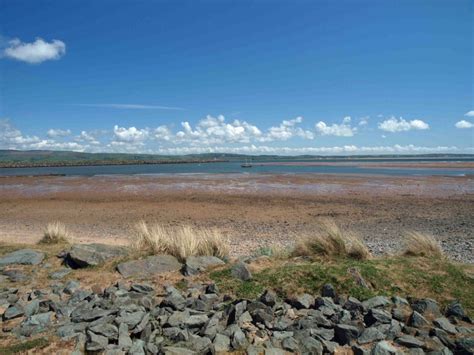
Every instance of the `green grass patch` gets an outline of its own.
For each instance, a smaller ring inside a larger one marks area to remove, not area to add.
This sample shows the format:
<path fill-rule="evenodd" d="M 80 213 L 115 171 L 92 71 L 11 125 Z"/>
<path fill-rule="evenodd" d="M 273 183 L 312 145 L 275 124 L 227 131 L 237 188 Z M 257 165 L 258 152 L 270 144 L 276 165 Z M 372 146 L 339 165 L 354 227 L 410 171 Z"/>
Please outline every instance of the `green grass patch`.
<path fill-rule="evenodd" d="M 29 350 L 36 349 L 38 350 L 44 348 L 51 343 L 45 338 L 38 338 L 36 339 L 28 340 L 23 342 L 3 347 L 0 347 L 0 354 L 6 355 L 13 354 L 21 353 L 25 352 Z"/>
<path fill-rule="evenodd" d="M 339 293 L 350 295 L 362 300 L 378 295 L 411 297 L 429 297 L 437 300 L 444 306 L 451 301 L 456 299 L 460 301 L 469 314 L 474 314 L 474 278 L 468 274 L 474 270 L 473 265 L 465 265 L 455 264 L 443 259 L 395 257 L 366 260 L 364 261 L 346 259 L 305 262 L 290 259 L 285 262 L 277 261 L 272 265 L 254 273 L 251 281 L 241 281 L 232 277 L 230 268 L 221 269 L 210 273 L 210 278 L 217 284 L 221 291 L 243 298 L 253 298 L 259 296 L 265 289 L 270 288 L 275 290 L 279 296 L 283 298 L 293 294 L 305 292 L 318 295 L 324 283 L 331 283 Z M 348 268 L 355 268 L 370 286 L 369 289 L 359 286 L 354 279 L 348 272 Z"/>

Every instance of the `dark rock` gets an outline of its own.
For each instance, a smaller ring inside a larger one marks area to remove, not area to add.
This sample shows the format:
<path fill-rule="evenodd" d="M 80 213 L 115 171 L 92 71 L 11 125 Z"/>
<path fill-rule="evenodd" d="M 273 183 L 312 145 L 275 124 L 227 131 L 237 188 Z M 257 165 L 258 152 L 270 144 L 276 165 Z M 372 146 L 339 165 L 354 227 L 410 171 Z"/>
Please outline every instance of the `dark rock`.
<path fill-rule="evenodd" d="M 205 294 L 218 294 L 219 292 L 219 290 L 216 284 L 215 283 L 211 283 L 206 286 Z"/>
<path fill-rule="evenodd" d="M 177 289 L 173 287 L 167 287 L 166 292 L 167 290 L 167 295 L 163 300 L 161 304 L 162 307 L 170 307 L 176 310 L 182 310 L 184 309 L 186 304 L 186 300 L 185 299 Z"/>
<path fill-rule="evenodd" d="M 450 334 L 456 334 L 457 332 L 456 327 L 452 324 L 451 324 L 447 318 L 442 317 L 435 319 L 433 322 L 434 325 Z"/>
<path fill-rule="evenodd" d="M 349 325 L 343 325 L 339 324 L 334 328 L 335 332 L 335 340 L 341 345 L 351 345 L 351 343 L 357 339 L 359 335 L 359 330 L 357 327 Z"/>
<path fill-rule="evenodd" d="M 191 256 L 186 259 L 186 261 L 183 267 L 183 274 L 187 276 L 194 275 L 207 270 L 208 268 L 216 266 L 226 264 L 222 260 L 214 256 Z"/>
<path fill-rule="evenodd" d="M 206 324 L 208 320 L 208 316 L 204 314 L 200 314 L 202 315 L 192 315 L 187 318 L 184 322 L 185 326 L 191 328 L 199 328 Z"/>
<path fill-rule="evenodd" d="M 151 277 L 157 274 L 161 274 L 163 273 L 177 271 L 181 269 L 182 265 L 176 258 L 170 255 L 154 255 L 141 260 L 136 260 L 120 263 L 117 267 L 118 272 L 125 278 L 133 277 L 144 278 Z"/>
<path fill-rule="evenodd" d="M 29 249 L 21 249 L 23 250 L 18 250 L 11 253 L 7 254 L 0 258 L 0 266 L 15 264 L 32 265 L 37 265 L 41 263 L 44 258 L 44 253 L 35 250 Z"/>
<path fill-rule="evenodd" d="M 294 307 L 298 309 L 306 309 L 310 308 L 314 305 L 315 301 L 315 299 L 312 295 L 304 293 L 305 294 L 298 295 L 291 298 L 286 301 Z"/>
<path fill-rule="evenodd" d="M 398 355 L 400 352 L 386 341 L 379 341 L 375 346 L 372 351 L 372 355 Z"/>
<path fill-rule="evenodd" d="M 438 304 L 436 301 L 428 298 L 424 299 L 418 299 L 413 301 L 411 305 L 413 309 L 424 316 L 427 316 L 440 317 L 441 315 Z"/>
<path fill-rule="evenodd" d="M 466 314 L 462 306 L 459 302 L 455 301 L 456 302 L 453 302 L 447 306 L 446 315 L 447 316 L 453 316 L 461 319 L 465 317 L 467 315 Z"/>
<path fill-rule="evenodd" d="M 369 349 L 362 347 L 358 345 L 353 345 L 351 348 L 352 351 L 354 355 L 370 355 L 371 351 Z"/>
<path fill-rule="evenodd" d="M 252 275 L 248 267 L 245 263 L 241 262 L 239 262 L 232 267 L 231 274 L 234 277 L 243 281 L 248 281 L 252 279 Z"/>
<path fill-rule="evenodd" d="M 272 290 L 265 290 L 265 291 L 260 297 L 260 301 L 266 305 L 272 307 L 276 304 L 277 300 L 277 296 L 275 292 Z"/>
<path fill-rule="evenodd" d="M 392 318 L 390 313 L 386 311 L 380 309 L 372 308 L 367 314 L 364 318 L 365 323 L 369 326 L 371 326 L 374 324 L 388 324 L 391 322 Z"/>
<path fill-rule="evenodd" d="M 456 340 L 456 349 L 455 353 L 458 354 L 474 354 L 474 337 L 467 337 L 469 338 L 464 338 Z"/>
<path fill-rule="evenodd" d="M 345 303 L 344 304 L 343 308 L 344 308 L 350 311 L 362 311 L 364 308 L 361 302 L 357 299 L 353 297 L 349 297 Z"/>
<path fill-rule="evenodd" d="M 326 297 L 335 298 L 336 296 L 336 292 L 332 284 L 326 284 L 322 286 L 321 295 L 322 297 Z"/>
<path fill-rule="evenodd" d="M 365 328 L 364 330 L 357 340 L 359 344 L 364 344 L 371 343 L 377 341 L 384 340 L 386 336 L 385 335 L 385 334 L 380 331 L 376 328 L 375 327 Z"/>
<path fill-rule="evenodd" d="M 429 326 L 430 324 L 421 314 L 416 311 L 413 311 L 412 315 L 410 317 L 408 324 L 413 327 L 417 328 L 421 328 Z"/>
<path fill-rule="evenodd" d="M 404 335 L 396 339 L 397 343 L 408 348 L 422 348 L 425 344 L 424 342 L 410 335 Z"/>
<path fill-rule="evenodd" d="M 99 265 L 111 259 L 124 256 L 128 253 L 126 248 L 120 246 L 116 246 L 94 243 L 92 244 L 77 244 L 72 246 L 68 253 L 65 261 L 73 268 L 80 268 Z"/>
<path fill-rule="evenodd" d="M 139 293 L 149 293 L 155 290 L 154 289 L 152 286 L 145 284 L 132 284 L 131 286 L 131 290 L 132 290 Z"/>

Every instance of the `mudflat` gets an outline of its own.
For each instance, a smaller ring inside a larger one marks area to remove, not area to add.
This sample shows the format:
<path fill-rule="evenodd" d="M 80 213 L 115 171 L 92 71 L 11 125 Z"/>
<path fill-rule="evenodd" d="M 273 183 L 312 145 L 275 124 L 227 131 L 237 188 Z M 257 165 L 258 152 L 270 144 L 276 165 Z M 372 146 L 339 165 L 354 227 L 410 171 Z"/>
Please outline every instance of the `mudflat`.
<path fill-rule="evenodd" d="M 290 174 L 212 174 L 178 175 L 66 177 L 59 176 L 39 177 L 0 177 L 0 240 L 5 242 L 30 243 L 40 240 L 45 223 L 58 220 L 65 223 L 79 242 L 98 242 L 124 245 L 132 236 L 133 225 L 141 220 L 172 225 L 186 224 L 218 228 L 229 238 L 232 255 L 249 255 L 261 247 L 276 246 L 291 246 L 299 236 L 310 234 L 317 229 L 321 218 L 332 218 L 343 228 L 357 233 L 364 239 L 375 254 L 392 253 L 402 247 L 403 231 L 418 231 L 434 235 L 441 243 L 448 256 L 459 261 L 474 263 L 474 176 L 410 176 Z"/>

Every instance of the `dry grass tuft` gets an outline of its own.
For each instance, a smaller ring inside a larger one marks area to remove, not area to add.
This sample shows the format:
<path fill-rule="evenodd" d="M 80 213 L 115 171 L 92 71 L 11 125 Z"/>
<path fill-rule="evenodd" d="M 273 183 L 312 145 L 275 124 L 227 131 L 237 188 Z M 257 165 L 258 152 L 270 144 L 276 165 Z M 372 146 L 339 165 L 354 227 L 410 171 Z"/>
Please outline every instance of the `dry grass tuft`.
<path fill-rule="evenodd" d="M 348 257 L 356 259 L 363 260 L 370 258 L 371 255 L 367 247 L 361 239 L 353 234 L 341 231 L 340 229 L 333 220 L 322 220 L 320 226 L 320 231 L 313 235 L 302 238 L 298 241 L 293 251 L 293 255 L 298 256 L 313 256 L 336 257 Z"/>
<path fill-rule="evenodd" d="M 426 234 L 412 231 L 406 233 L 405 242 L 405 247 L 402 255 L 409 256 L 436 257 L 443 257 L 443 251 L 440 245 L 433 236 Z"/>
<path fill-rule="evenodd" d="M 38 242 L 41 244 L 54 244 L 67 243 L 71 243 L 72 239 L 72 235 L 66 227 L 62 222 L 57 221 L 55 222 L 48 223 L 44 230 L 43 238 Z"/>
<path fill-rule="evenodd" d="M 227 241 L 218 230 L 206 228 L 197 228 L 189 226 L 171 227 L 166 227 L 159 224 L 147 225 L 145 221 L 141 221 L 136 226 L 131 244 L 132 249 L 140 253 L 161 254 L 169 254 L 174 256 L 183 261 L 190 256 L 215 256 L 222 259 L 228 256 L 229 252 L 229 247 Z"/>

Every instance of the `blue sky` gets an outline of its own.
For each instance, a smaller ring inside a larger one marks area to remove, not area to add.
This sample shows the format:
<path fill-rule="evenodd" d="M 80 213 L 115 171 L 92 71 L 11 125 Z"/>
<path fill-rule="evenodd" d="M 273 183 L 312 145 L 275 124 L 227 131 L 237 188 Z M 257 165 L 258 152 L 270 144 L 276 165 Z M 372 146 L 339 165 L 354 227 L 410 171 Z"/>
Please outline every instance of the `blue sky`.
<path fill-rule="evenodd" d="M 138 152 L 172 154 L 212 152 L 299 154 L 423 153 L 447 152 L 474 153 L 473 46 L 473 6 L 471 0 L 381 1 L 120 1 L 44 1 L 0 0 L 0 149 L 58 149 L 83 151 Z"/>

